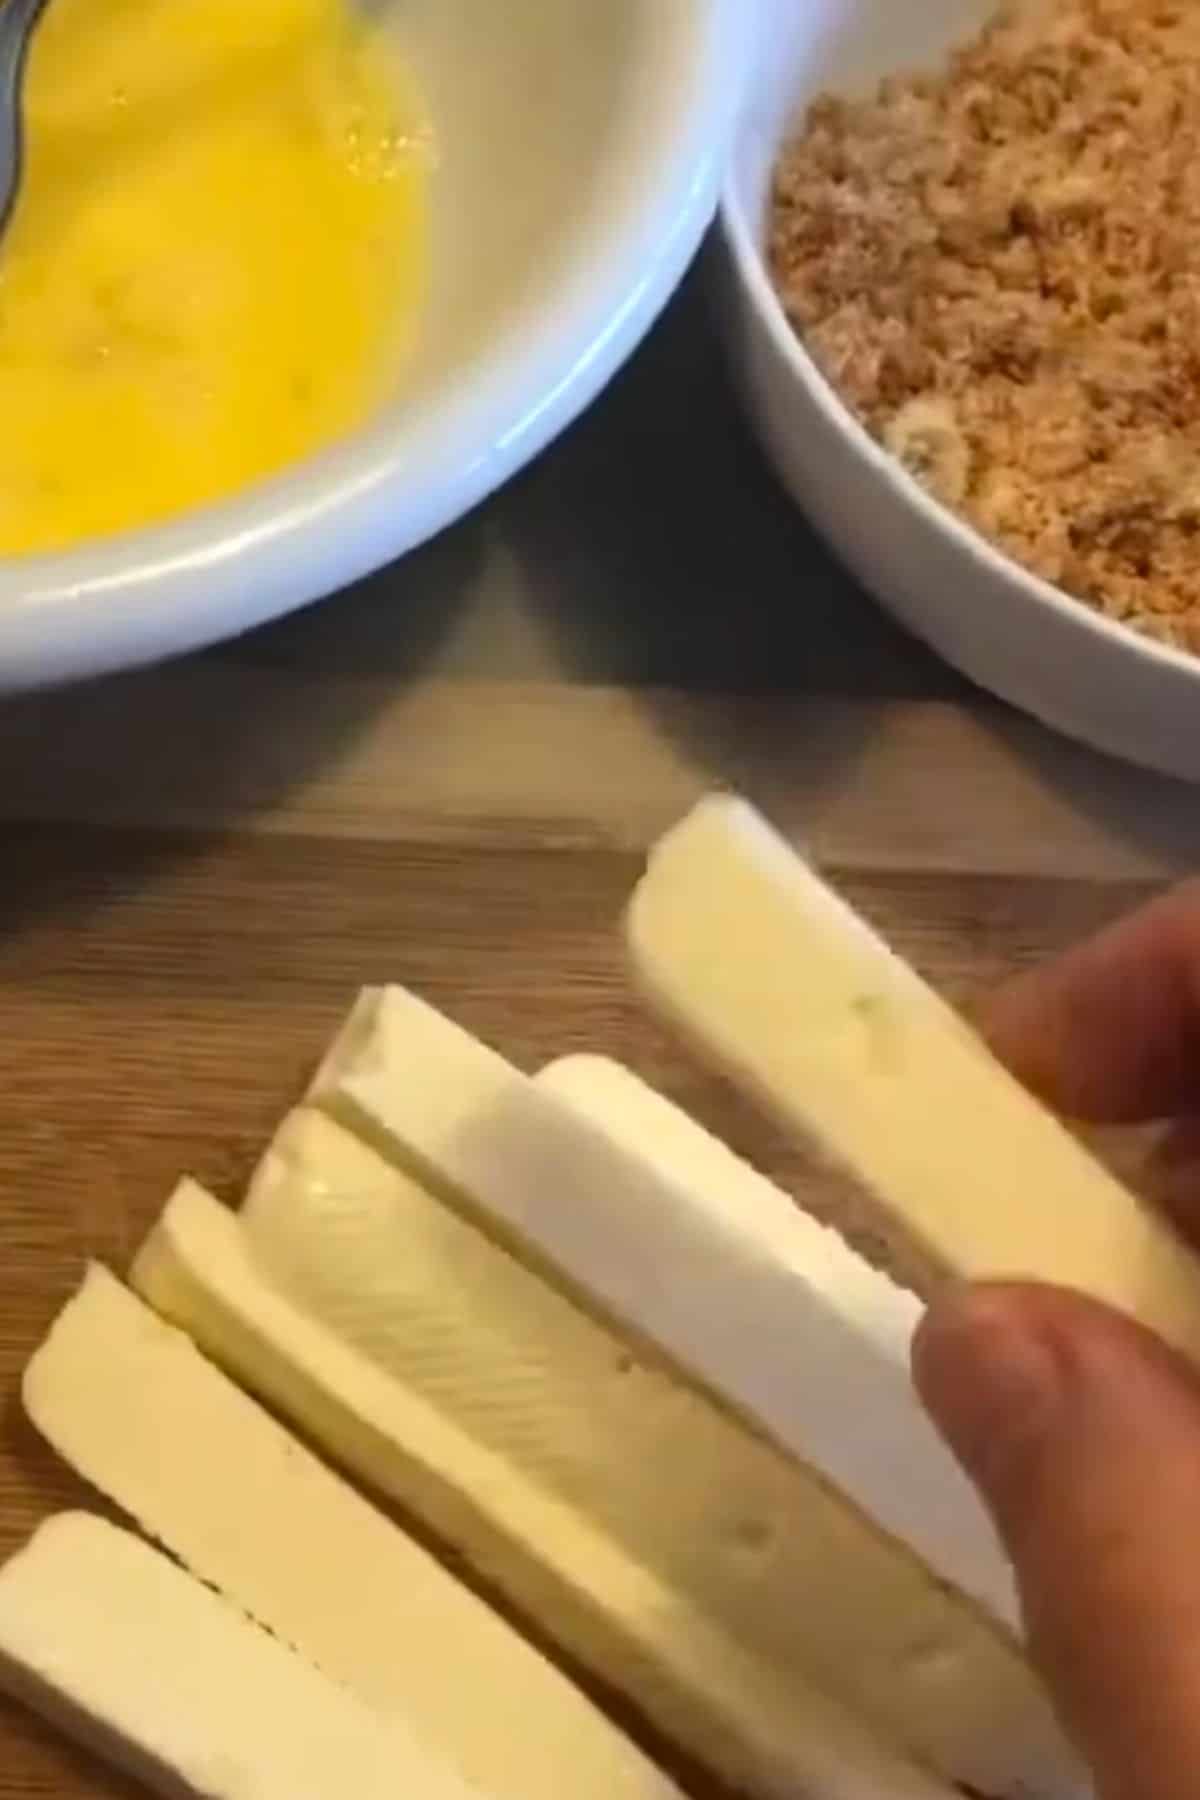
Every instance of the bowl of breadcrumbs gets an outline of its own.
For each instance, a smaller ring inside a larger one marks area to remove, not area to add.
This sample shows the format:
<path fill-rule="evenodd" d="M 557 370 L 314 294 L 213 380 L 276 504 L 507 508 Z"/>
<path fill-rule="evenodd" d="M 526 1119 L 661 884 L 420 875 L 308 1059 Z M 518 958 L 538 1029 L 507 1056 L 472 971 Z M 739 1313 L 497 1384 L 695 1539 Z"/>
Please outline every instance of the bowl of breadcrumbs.
<path fill-rule="evenodd" d="M 993 0 L 768 0 L 768 41 L 722 208 L 722 282 L 732 342 L 750 406 L 775 465 L 798 501 L 871 590 L 917 632 L 982 685 L 1096 747 L 1187 778 L 1200 779 L 1200 0 L 1038 0 L 997 10 Z"/>

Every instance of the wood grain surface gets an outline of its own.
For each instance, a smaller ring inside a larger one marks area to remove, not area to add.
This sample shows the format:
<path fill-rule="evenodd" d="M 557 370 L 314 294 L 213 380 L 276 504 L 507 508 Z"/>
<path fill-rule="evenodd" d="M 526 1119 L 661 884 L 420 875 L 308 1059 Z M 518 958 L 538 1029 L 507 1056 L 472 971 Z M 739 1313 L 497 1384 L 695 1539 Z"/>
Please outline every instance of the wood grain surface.
<path fill-rule="evenodd" d="M 740 430 L 715 367 L 700 298 L 690 294 L 597 412 L 513 489 L 429 550 L 345 598 L 189 664 L 0 707 L 0 1555 L 10 1552 L 49 1509 L 86 1498 L 23 1424 L 16 1391 L 22 1366 L 91 1255 L 122 1269 L 179 1174 L 191 1171 L 231 1200 L 360 983 L 407 982 L 526 1066 L 583 1047 L 621 1056 L 713 1124 L 820 1212 L 834 1198 L 825 1181 L 672 1046 L 633 1003 L 621 964 L 618 916 L 649 839 L 712 782 L 737 783 L 808 844 L 904 952 L 958 999 L 1074 939 L 1196 861 L 1200 823 L 1190 792 L 1101 763 L 973 694 L 872 612 L 773 492 Z M 114 1800 L 133 1791 L 13 1708 L 0 1704 L 0 1800 Z M 710 417 L 697 426 L 695 394 L 708 383 Z"/>

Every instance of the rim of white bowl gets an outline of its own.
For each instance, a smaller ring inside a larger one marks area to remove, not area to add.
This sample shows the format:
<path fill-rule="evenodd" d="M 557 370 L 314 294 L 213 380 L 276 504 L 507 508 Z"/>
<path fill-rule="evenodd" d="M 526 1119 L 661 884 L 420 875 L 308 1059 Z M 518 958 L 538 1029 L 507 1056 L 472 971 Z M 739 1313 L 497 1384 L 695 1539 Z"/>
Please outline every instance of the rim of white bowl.
<path fill-rule="evenodd" d="M 583 412 L 633 351 L 679 284 L 716 209 L 754 37 L 753 19 L 741 0 L 701 0 L 686 28 L 695 35 L 694 75 L 648 177 L 616 226 L 575 259 L 551 295 L 543 329 L 515 334 L 516 350 L 501 366 L 464 373 L 400 431 L 386 420 L 237 496 L 157 526 L 74 549 L 0 561 L 0 692 L 23 690 L 154 662 L 235 636 L 341 589 L 427 541 L 468 512 L 528 463 Z M 420 492 L 406 497 L 403 478 L 412 469 Z"/>
<path fill-rule="evenodd" d="M 976 559 L 998 577 L 1018 587 L 1075 626 L 1139 657 L 1200 683 L 1200 657 L 1149 637 L 1097 610 L 1019 563 L 932 495 L 898 461 L 878 443 L 823 374 L 790 323 L 770 272 L 759 234 L 743 201 L 736 166 L 730 165 L 719 204 L 719 222 L 739 277 L 775 348 L 829 422 L 840 430 L 865 464 L 934 529 L 949 537 L 968 558 Z M 784 140 L 781 134 L 772 145 L 772 163 L 778 155 Z"/>

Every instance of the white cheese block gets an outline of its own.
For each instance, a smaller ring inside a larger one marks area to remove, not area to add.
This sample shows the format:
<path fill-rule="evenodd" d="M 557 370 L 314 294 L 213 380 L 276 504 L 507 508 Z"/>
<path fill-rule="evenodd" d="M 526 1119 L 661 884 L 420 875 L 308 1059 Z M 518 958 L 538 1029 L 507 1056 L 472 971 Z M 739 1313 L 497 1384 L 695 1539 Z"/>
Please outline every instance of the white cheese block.
<path fill-rule="evenodd" d="M 675 1789 L 558 1671 L 428 1555 L 329 1470 L 197 1351 L 187 1337 L 158 1318 L 105 1270 L 94 1266 L 27 1369 L 22 1393 L 31 1420 L 66 1460 L 192 1570 L 376 1711 L 400 1718 L 436 1752 L 499 1800 L 559 1800 L 565 1791 L 594 1800 L 671 1800 Z M 235 1240 L 235 1217 L 208 1201 Z"/>
<path fill-rule="evenodd" d="M 760 1692 L 815 1679 L 929 1764 L 988 1793 L 1059 1794 L 1073 1764 L 1040 1689 L 1017 1651 L 806 1469 L 580 1308 L 456 1213 L 320 1114 L 309 1110 L 288 1121 L 256 1177 L 243 1217 L 249 1242 L 263 1269 L 301 1306 L 367 1355 L 517 1479 L 507 1490 L 478 1458 L 443 1463 L 439 1471 L 451 1487 L 475 1481 L 469 1496 L 491 1528 L 456 1543 L 527 1611 L 539 1609 L 549 1575 L 570 1601 L 538 1617 L 544 1628 L 614 1685 L 622 1685 L 628 1654 L 597 1664 L 596 1643 L 632 1646 L 640 1664 L 668 1671 L 705 1641 L 709 1690 L 719 1690 L 723 1667 L 752 1659 Z M 519 1510 L 531 1492 L 588 1527 L 551 1534 Z M 428 1505 L 428 1488 L 391 1489 L 410 1506 Z M 596 1538 L 604 1539 L 607 1576 L 596 1561 Z M 448 1529 L 436 1510 L 425 1514 L 435 1530 Z"/>
<path fill-rule="evenodd" d="M 382 1718 L 250 1622 L 231 1605 L 132 1536 L 86 1513 L 54 1517 L 0 1572 L 0 1685 L 161 1795 L 211 1800 L 398 1800 L 467 1800 L 483 1796 L 420 1746 L 398 1723 Z"/>
<path fill-rule="evenodd" d="M 923 1309 L 917 1299 L 880 1273 L 692 1119 L 620 1065 L 598 1057 L 574 1056 L 549 1065 L 534 1079 L 632 1154 L 647 1157 L 667 1183 L 684 1182 L 689 1204 L 676 1214 L 675 1266 L 701 1272 L 713 1308 L 737 1308 L 741 1340 L 737 1364 L 725 1373 L 743 1407 L 936 1570 L 1014 1628 L 1020 1621 L 1013 1574 L 980 1501 L 916 1401 L 910 1377 L 910 1342 Z M 633 1230 L 625 1241 L 631 1258 L 644 1254 Z M 656 1335 L 653 1316 L 633 1321 L 647 1336 Z"/>
<path fill-rule="evenodd" d="M 636 972 L 650 999 L 726 1072 L 771 1108 L 784 1124 L 808 1134 L 855 1174 L 883 1211 L 937 1270 L 968 1278 L 1034 1278 L 1078 1289 L 1123 1310 L 1200 1361 L 1200 1262 L 995 1061 L 962 1021 L 741 801 L 716 797 L 704 803 L 656 849 L 628 914 L 628 936 Z"/>
<path fill-rule="evenodd" d="M 432 1522 L 453 1545 L 466 1546 L 495 1585 L 520 1590 L 529 1611 L 572 1645 L 590 1668 L 604 1672 L 664 1734 L 755 1800 L 948 1800 L 948 1788 L 885 1744 L 790 1666 L 768 1666 L 725 1637 L 610 1535 L 413 1389 L 405 1386 L 298 1308 L 265 1279 L 232 1215 L 190 1184 L 179 1191 L 137 1261 L 134 1280 L 155 1306 L 189 1330 L 207 1350 L 366 1480 Z M 474 1712 L 502 1715 L 513 1735 L 513 1757 L 529 1771 L 524 1732 L 557 1734 L 559 1706 L 517 1688 L 517 1671 L 482 1672 L 469 1637 L 431 1619 L 412 1633 L 413 1652 L 452 1660 L 461 1635 L 456 1691 L 468 1728 Z M 585 1719 L 569 1734 L 570 1752 L 556 1786 L 527 1775 L 526 1795 L 666 1793 L 666 1784 L 638 1783 L 600 1750 Z M 354 1182 L 365 1198 L 392 1191 L 373 1173 Z M 930 1679 L 935 1681 L 941 1646 L 930 1643 Z M 770 1554 L 751 1540 L 747 1556 Z"/>

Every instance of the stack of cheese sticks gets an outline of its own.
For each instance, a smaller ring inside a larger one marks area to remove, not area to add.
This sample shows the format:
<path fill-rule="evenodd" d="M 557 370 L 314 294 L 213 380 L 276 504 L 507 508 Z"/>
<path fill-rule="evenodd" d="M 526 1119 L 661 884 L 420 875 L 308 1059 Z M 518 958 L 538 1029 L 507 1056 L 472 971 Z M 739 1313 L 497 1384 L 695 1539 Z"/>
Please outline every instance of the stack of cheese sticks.
<path fill-rule="evenodd" d="M 282 1124 L 236 1213 L 184 1181 L 134 1262 L 128 1285 L 94 1265 L 27 1368 L 23 1403 L 38 1431 L 144 1538 L 84 1513 L 51 1519 L 0 1574 L 0 1681 L 164 1792 L 238 1800 L 467 1800 L 669 1800 L 681 1791 L 610 1714 L 724 1791 L 758 1800 L 1069 1800 L 1090 1788 L 1024 1655 L 1011 1573 L 978 1503 L 916 1404 L 906 1366 L 920 1303 L 623 1066 L 574 1056 L 527 1076 L 404 989 L 364 992 L 299 1107 Z M 1188 1352 L 1200 1355 L 1200 1265 L 992 1061 L 966 1028 L 742 802 L 710 799 L 656 850 L 626 920 L 633 969 L 647 996 L 731 1077 L 852 1172 L 909 1266 L 952 1275 L 1029 1275 L 1074 1285 L 1125 1308 Z M 615 1704 L 603 1711 L 563 1669 Z"/>

